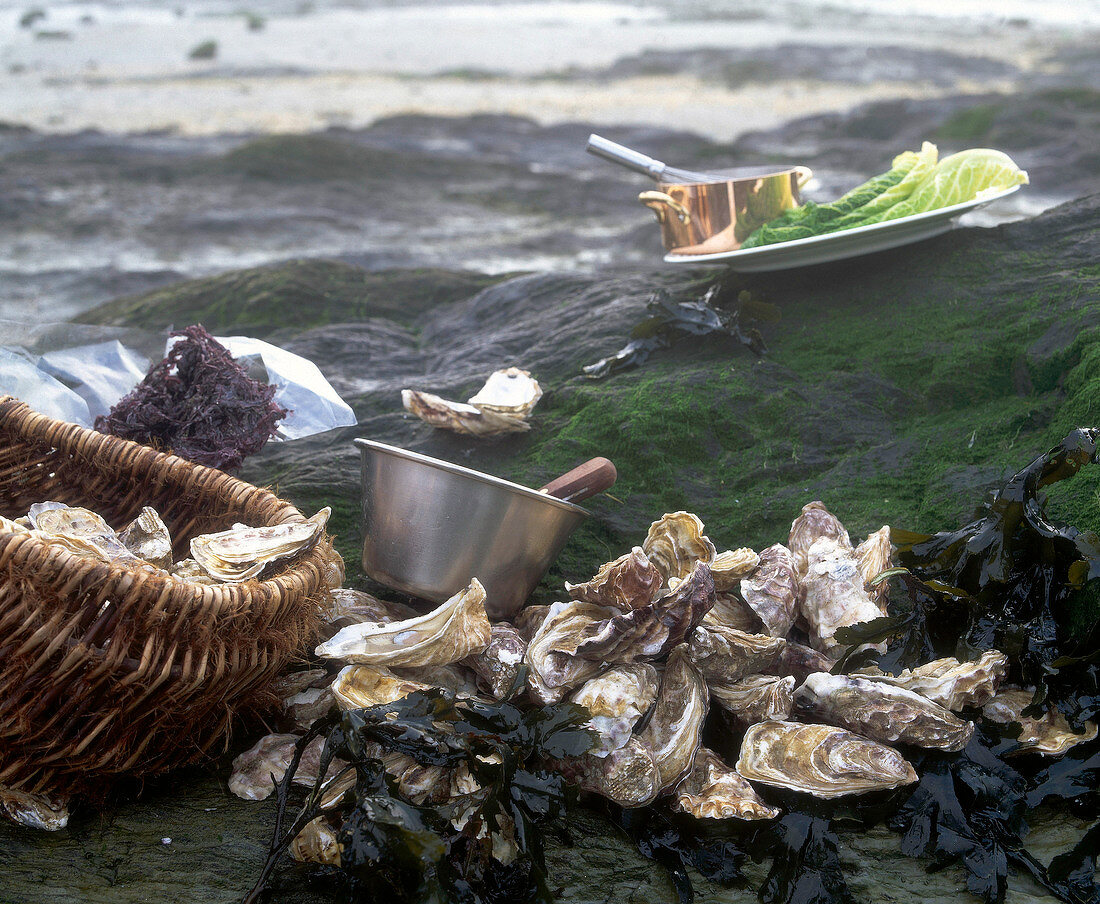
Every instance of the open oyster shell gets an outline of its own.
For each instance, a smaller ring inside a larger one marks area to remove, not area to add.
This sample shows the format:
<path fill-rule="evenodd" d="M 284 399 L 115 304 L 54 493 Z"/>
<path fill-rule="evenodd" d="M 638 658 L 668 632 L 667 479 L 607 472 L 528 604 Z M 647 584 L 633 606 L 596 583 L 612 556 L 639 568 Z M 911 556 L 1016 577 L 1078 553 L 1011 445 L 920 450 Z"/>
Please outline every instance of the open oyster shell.
<path fill-rule="evenodd" d="M 651 752 L 658 769 L 660 793 L 673 788 L 691 768 L 700 743 L 702 729 L 709 707 L 709 693 L 702 675 L 691 661 L 684 646 L 674 648 L 668 659 L 652 714 L 648 723 L 638 738 Z"/>
<path fill-rule="evenodd" d="M 854 675 L 904 688 L 916 692 L 951 711 L 959 711 L 966 707 L 979 707 L 993 699 L 1007 671 L 1008 657 L 999 651 L 991 650 L 984 652 L 977 660 L 962 662 L 954 658 L 939 659 L 914 669 L 906 669 L 897 676 L 885 673 L 873 666 L 859 670 Z"/>
<path fill-rule="evenodd" d="M 865 586 L 881 573 L 892 567 L 894 548 L 891 543 L 889 526 L 883 526 L 880 530 L 869 534 L 865 540 L 855 548 L 855 555 L 859 562 L 859 569 Z M 870 589 L 870 595 L 883 616 L 887 614 L 887 601 L 889 586 L 886 580 Z"/>
<path fill-rule="evenodd" d="M 806 570 L 801 579 L 800 609 L 810 627 L 811 646 L 829 656 L 839 657 L 845 648 L 833 639 L 837 629 L 881 617 L 882 613 L 865 589 L 858 561 L 851 547 L 832 537 L 825 536 L 815 541 L 805 553 Z M 874 647 L 882 652 L 886 650 L 883 643 Z"/>
<path fill-rule="evenodd" d="M 689 655 L 709 686 L 734 684 L 747 675 L 761 672 L 775 663 L 786 640 L 761 634 L 751 634 L 717 625 L 701 625 L 692 632 L 689 643 Z"/>
<path fill-rule="evenodd" d="M 769 720 L 750 726 L 745 733 L 735 770 L 744 778 L 767 785 L 806 793 L 825 799 L 895 788 L 916 782 L 918 777 L 912 766 L 895 749 L 834 726 Z"/>
<path fill-rule="evenodd" d="M 992 721 L 1000 723 L 1017 722 L 1023 728 L 1017 740 L 1020 745 L 1019 752 L 1034 752 L 1050 756 L 1060 756 L 1076 745 L 1090 741 L 1097 737 L 1098 729 L 1096 722 L 1090 722 L 1083 733 L 1075 733 L 1066 718 L 1057 709 L 1050 709 L 1041 720 L 1023 716 L 1023 711 L 1032 701 L 1035 692 L 1028 689 L 1004 687 L 994 697 L 981 708 L 984 716 Z"/>
<path fill-rule="evenodd" d="M 20 791 L 0 784 L 0 813 L 15 823 L 24 827 L 46 831 L 58 831 L 66 827 L 70 816 L 68 798 L 63 796 L 31 793 Z"/>
<path fill-rule="evenodd" d="M 645 606 L 614 615 L 589 629 L 585 638 L 575 648 L 575 656 L 607 663 L 632 661 L 643 658 L 658 658 L 685 640 L 692 628 L 699 624 L 714 603 L 715 595 L 708 565 L 698 561 L 686 578 L 677 582 L 672 590 Z"/>
<path fill-rule="evenodd" d="M 62 546 L 74 554 L 106 562 L 123 561 L 138 562 L 139 558 L 124 545 L 117 534 L 99 514 L 84 508 L 67 506 L 61 503 L 48 502 L 32 505 L 28 517 L 36 534 L 45 541 Z"/>
<path fill-rule="evenodd" d="M 290 844 L 289 851 L 293 859 L 299 862 L 317 863 L 337 867 L 341 865 L 342 848 L 337 839 L 337 831 L 322 814 L 306 824 Z"/>
<path fill-rule="evenodd" d="M 717 592 L 724 592 L 736 590 L 741 580 L 751 574 L 759 566 L 760 556 L 750 548 L 745 547 L 734 550 L 728 550 L 716 555 L 710 565 L 713 580 Z"/>
<path fill-rule="evenodd" d="M 765 675 L 750 675 L 733 684 L 708 683 L 712 699 L 733 716 L 738 726 L 744 728 L 757 722 L 789 719 L 794 701 L 795 678 L 790 676 L 784 677 Z"/>
<path fill-rule="evenodd" d="M 142 508 L 137 518 L 119 534 L 119 541 L 136 556 L 158 567 L 167 569 L 173 562 L 171 534 L 155 509 L 147 506 Z"/>
<path fill-rule="evenodd" d="M 503 700 L 514 687 L 521 670 L 527 646 L 526 642 L 515 628 L 507 623 L 502 622 L 491 625 L 491 641 L 485 650 L 468 657 L 462 662 L 476 673 L 479 683 L 487 688 L 495 699 Z"/>
<path fill-rule="evenodd" d="M 598 734 L 599 742 L 590 753 L 601 758 L 626 745 L 636 724 L 655 701 L 659 685 L 658 672 L 651 664 L 638 662 L 616 666 L 589 680 L 570 696 L 571 701 L 587 709 L 591 715 L 588 725 Z"/>
<path fill-rule="evenodd" d="M 961 720 L 945 708 L 914 692 L 895 686 L 852 676 L 816 673 L 809 676 L 796 693 L 796 705 L 800 713 L 807 713 L 820 720 L 836 724 L 875 740 L 890 743 L 902 742 L 922 747 L 957 752 L 966 746 L 973 734 L 974 723 Z"/>
<path fill-rule="evenodd" d="M 257 577 L 267 566 L 303 553 L 312 547 L 322 535 L 331 511 L 327 506 L 310 518 L 302 521 L 262 527 L 236 526 L 228 530 L 197 536 L 190 541 L 191 558 L 211 577 L 222 582 L 242 582 Z"/>
<path fill-rule="evenodd" d="M 746 605 L 755 613 L 763 624 L 765 633 L 775 637 L 786 637 L 795 620 L 798 610 L 799 584 L 793 555 L 789 549 L 781 544 L 776 544 L 767 548 L 760 553 L 758 566 L 752 574 L 739 582 L 739 588 Z"/>
<path fill-rule="evenodd" d="M 811 546 L 819 539 L 828 538 L 835 540 L 840 547 L 852 550 L 852 546 L 848 532 L 835 516 L 830 513 L 820 501 L 814 501 L 803 506 L 802 512 L 792 523 L 787 545 L 792 554 L 796 569 L 800 577 L 805 574 L 808 566 L 808 554 Z"/>
<path fill-rule="evenodd" d="M 405 409 L 429 425 L 462 434 L 474 436 L 486 436 L 529 431 L 531 426 L 523 416 L 511 415 L 477 407 L 473 405 L 451 401 L 434 394 L 405 388 L 402 392 L 402 404 Z"/>
<path fill-rule="evenodd" d="M 700 747 L 691 770 L 673 790 L 672 808 L 697 818 L 712 819 L 737 818 L 751 820 L 776 818 L 780 813 L 779 809 L 768 806 L 747 780 L 726 764 L 710 748 Z"/>
<path fill-rule="evenodd" d="M 349 665 L 341 670 L 332 684 L 331 689 L 337 704 L 343 710 L 360 709 L 382 704 L 392 703 L 416 691 L 423 691 L 429 689 L 429 685 L 396 676 L 386 668 L 363 665 Z"/>
<path fill-rule="evenodd" d="M 554 603 L 528 645 L 525 655 L 525 662 L 528 667 L 528 689 L 535 699 L 543 703 L 559 702 L 568 690 L 594 676 L 602 667 L 603 663 L 576 656 L 578 645 L 586 639 L 593 628 L 605 622 L 612 611 L 589 602 Z"/>
<path fill-rule="evenodd" d="M 316 654 L 321 657 L 377 666 L 420 666 L 448 664 L 485 649 L 491 640 L 491 630 L 484 606 L 486 595 L 481 583 L 475 577 L 469 586 L 427 614 L 411 619 L 388 623 L 364 622 L 350 625 L 316 648 Z"/>
<path fill-rule="evenodd" d="M 642 547 L 655 567 L 659 570 L 666 580 L 670 578 L 686 578 L 698 562 L 711 563 L 717 554 L 714 545 L 704 534 L 704 526 L 698 517 L 690 513 L 682 511 L 666 514 L 652 523 Z"/>
<path fill-rule="evenodd" d="M 590 581 L 578 584 L 565 583 L 566 590 L 573 599 L 625 610 L 639 608 L 647 605 L 653 601 L 664 582 L 664 576 L 651 562 L 641 547 L 634 547 L 630 552 L 611 562 L 604 564 Z"/>

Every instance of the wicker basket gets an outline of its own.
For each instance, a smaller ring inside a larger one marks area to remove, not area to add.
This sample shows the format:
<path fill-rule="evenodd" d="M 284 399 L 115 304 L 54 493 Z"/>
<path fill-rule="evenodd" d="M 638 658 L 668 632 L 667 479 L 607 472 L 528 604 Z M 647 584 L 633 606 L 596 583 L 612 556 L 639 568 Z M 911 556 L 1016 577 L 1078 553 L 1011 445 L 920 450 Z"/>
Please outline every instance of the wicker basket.
<path fill-rule="evenodd" d="M 272 579 L 211 587 L 172 579 L 165 574 L 82 558 L 26 534 L 0 531 L 0 784 L 31 791 L 101 794 L 114 776 L 147 776 L 198 760 L 227 735 L 235 712 L 273 703 L 269 685 L 281 668 L 313 640 L 331 543 L 326 536 L 304 557 Z M 134 519 L 144 504 L 156 508 L 172 532 L 177 559 L 186 555 L 189 537 L 237 522 L 268 525 L 302 519 L 298 510 L 270 493 L 224 474 L 148 448 L 37 414 L 16 399 L 0 396 L 0 514 L 13 518 L 24 514 L 33 503 L 51 500 L 89 507 L 117 526 Z"/>

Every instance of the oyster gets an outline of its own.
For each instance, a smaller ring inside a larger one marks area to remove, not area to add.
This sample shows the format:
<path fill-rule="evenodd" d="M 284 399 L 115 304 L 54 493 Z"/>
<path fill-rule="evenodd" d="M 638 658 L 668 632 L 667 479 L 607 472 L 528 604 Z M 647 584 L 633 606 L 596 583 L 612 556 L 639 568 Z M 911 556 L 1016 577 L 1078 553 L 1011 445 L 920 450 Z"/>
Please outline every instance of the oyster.
<path fill-rule="evenodd" d="M 491 638 L 488 648 L 467 658 L 462 662 L 476 673 L 480 684 L 486 687 L 495 699 L 504 700 L 514 688 L 521 670 L 527 645 L 517 629 L 504 622 L 491 625 Z"/>
<path fill-rule="evenodd" d="M 759 633 L 764 626 L 760 618 L 744 601 L 738 594 L 731 592 L 716 593 L 714 606 L 707 612 L 702 621 L 702 625 L 718 625 L 737 629 L 749 633 Z"/>
<path fill-rule="evenodd" d="M 981 708 L 984 716 L 994 722 L 1003 723 L 1017 722 L 1023 727 L 1017 739 L 1020 752 L 1034 752 L 1050 756 L 1059 756 L 1078 744 L 1090 741 L 1097 737 L 1098 729 L 1096 722 L 1089 722 L 1082 733 L 1075 733 L 1063 714 L 1052 707 L 1040 720 L 1021 715 L 1024 709 L 1031 704 L 1035 693 L 1031 690 L 1005 687 L 1001 689 L 996 696 Z"/>
<path fill-rule="evenodd" d="M 171 576 L 179 580 L 210 586 L 218 585 L 222 582 L 212 577 L 191 558 L 185 558 L 171 565 L 168 570 Z"/>
<path fill-rule="evenodd" d="M 578 600 L 625 610 L 637 608 L 647 605 L 653 601 L 664 582 L 663 575 L 651 562 L 641 547 L 634 547 L 630 552 L 613 561 L 602 566 L 594 577 L 587 582 L 578 584 L 566 583 L 565 587 L 571 598 Z"/>
<path fill-rule="evenodd" d="M 869 584 L 878 575 L 892 567 L 892 560 L 894 549 L 891 543 L 889 526 L 883 526 L 880 530 L 870 534 L 854 551 L 859 563 L 859 570 L 865 585 Z M 869 590 L 870 595 L 883 616 L 887 614 L 888 582 L 884 581 Z"/>
<path fill-rule="evenodd" d="M 763 721 L 789 719 L 794 700 L 795 678 L 764 675 L 750 675 L 733 684 L 708 684 L 712 699 L 733 716 L 740 728 Z"/>
<path fill-rule="evenodd" d="M 717 754 L 705 747 L 700 747 L 691 770 L 674 789 L 672 807 L 696 818 L 709 818 L 714 819 L 737 818 L 752 820 L 776 818 L 781 810 L 769 806 L 760 797 L 751 784 L 720 759 Z"/>
<path fill-rule="evenodd" d="M 542 391 L 537 381 L 533 379 L 528 371 L 512 367 L 493 372 L 482 388 L 468 400 L 469 404 L 481 410 L 523 418 L 528 416 L 542 396 Z"/>
<path fill-rule="evenodd" d="M 444 665 L 432 665 L 416 667 L 396 666 L 392 668 L 393 675 L 401 679 L 417 682 L 460 698 L 477 696 L 479 692 L 476 675 L 473 671 L 456 662 Z"/>
<path fill-rule="evenodd" d="M 588 791 L 598 794 L 624 807 L 632 808 L 647 805 L 657 797 L 661 789 L 660 774 L 654 755 L 638 737 L 631 735 L 623 746 L 600 758 L 590 753 L 580 757 L 554 761 L 552 765 L 569 781 Z"/>
<path fill-rule="evenodd" d="M 333 692 L 328 686 L 320 688 L 307 688 L 284 699 L 282 703 L 285 714 L 296 729 L 307 730 L 313 723 L 322 718 L 330 712 L 336 704 Z"/>
<path fill-rule="evenodd" d="M 773 665 L 763 670 L 767 674 L 782 676 L 793 676 L 799 685 L 813 672 L 830 672 L 836 661 L 807 646 L 788 640 Z"/>
<path fill-rule="evenodd" d="M 708 711 L 709 695 L 706 682 L 689 657 L 686 648 L 682 646 L 673 650 L 668 659 L 651 718 L 638 738 L 650 751 L 657 766 L 659 779 L 659 793 L 669 790 L 676 785 L 691 768 L 700 743 L 702 728 Z"/>
<path fill-rule="evenodd" d="M 324 548 L 323 583 L 326 590 L 333 591 L 341 588 L 346 576 L 345 564 L 342 556 L 331 543 Z"/>
<path fill-rule="evenodd" d="M 912 766 L 895 749 L 834 726 L 769 720 L 750 726 L 745 733 L 735 770 L 744 778 L 770 786 L 808 793 L 816 797 L 830 799 L 848 795 L 895 788 L 916 782 L 918 777 Z"/>
<path fill-rule="evenodd" d="M 419 666 L 448 664 L 485 649 L 491 640 L 490 626 L 485 610 L 486 591 L 475 577 L 468 587 L 425 615 L 392 623 L 366 622 L 349 625 L 315 649 L 318 656 L 377 666 Z"/>
<path fill-rule="evenodd" d="M 793 555 L 788 548 L 780 544 L 776 544 L 761 551 L 758 567 L 750 576 L 740 581 L 739 588 L 746 605 L 757 615 L 763 624 L 765 633 L 775 637 L 786 637 L 795 620 L 798 609 L 799 585 Z"/>
<path fill-rule="evenodd" d="M 810 627 L 811 646 L 829 656 L 839 657 L 846 648 L 834 640 L 836 629 L 879 618 L 882 613 L 865 589 L 858 561 L 851 547 L 831 537 L 822 537 L 814 542 L 806 553 L 806 570 L 801 581 L 802 590 L 800 608 Z M 874 646 L 881 652 L 885 652 L 885 644 Z"/>
<path fill-rule="evenodd" d="M 419 763 L 411 757 L 398 751 L 390 750 L 380 753 L 379 757 L 387 774 L 394 778 L 398 786 L 398 791 L 404 798 L 417 805 L 421 805 L 429 801 L 436 803 L 445 801 L 450 795 L 451 786 L 447 768 L 443 766 Z"/>
<path fill-rule="evenodd" d="M 62 546 L 74 554 L 98 559 L 105 562 L 122 561 L 138 562 L 138 557 L 123 545 L 118 535 L 99 514 L 84 508 L 72 507 L 59 503 L 48 502 L 32 505 L 28 517 L 35 531 L 44 541 Z"/>
<path fill-rule="evenodd" d="M 576 646 L 575 655 L 585 659 L 594 659 L 605 663 L 626 662 L 641 658 L 658 658 L 685 640 L 692 628 L 699 624 L 713 605 L 715 595 L 708 565 L 698 561 L 684 580 L 677 582 L 674 588 L 648 605 L 615 615 L 590 628 L 585 638 Z"/>
<path fill-rule="evenodd" d="M 963 662 L 953 658 L 939 659 L 914 669 L 906 669 L 896 676 L 884 673 L 875 666 L 860 669 L 855 675 L 886 683 L 916 692 L 951 711 L 958 711 L 964 708 L 981 706 L 993 698 L 1007 671 L 1008 657 L 999 651 L 989 649 L 976 660 Z"/>
<path fill-rule="evenodd" d="M 686 578 L 698 562 L 711 563 L 717 554 L 713 543 L 703 534 L 704 526 L 698 517 L 690 513 L 681 511 L 666 514 L 660 519 L 652 523 L 642 547 L 655 567 L 659 570 L 666 580 L 673 577 Z"/>
<path fill-rule="evenodd" d="M 512 618 L 512 623 L 525 641 L 529 643 L 545 619 L 550 609 L 550 605 L 528 605 L 521 608 Z"/>
<path fill-rule="evenodd" d="M 12 520 L 0 515 L 0 531 L 16 533 L 28 533 L 31 528 L 17 521 Z"/>
<path fill-rule="evenodd" d="M 758 566 L 760 559 L 759 555 L 750 548 L 745 547 L 734 550 L 728 550 L 716 555 L 710 565 L 716 591 L 723 592 L 735 590 L 742 579 L 750 575 Z"/>
<path fill-rule="evenodd" d="M 601 758 L 626 745 L 637 722 L 649 709 L 656 699 L 659 682 L 657 670 L 649 663 L 631 663 L 614 667 L 589 680 L 571 695 L 570 700 L 588 710 L 591 715 L 588 724 L 599 736 L 598 744 L 590 753 Z"/>
<path fill-rule="evenodd" d="M 190 541 L 191 556 L 207 574 L 219 581 L 236 583 L 255 578 L 268 566 L 303 553 L 312 547 L 322 535 L 331 511 L 327 506 L 309 519 L 264 527 L 235 526 L 229 530 L 197 536 Z"/>
<path fill-rule="evenodd" d="M 360 622 L 373 622 L 386 624 L 418 617 L 420 613 L 411 607 L 401 603 L 384 601 L 368 593 L 348 588 L 331 589 L 322 599 L 322 618 L 327 626 L 338 629 Z"/>
<path fill-rule="evenodd" d="M 317 863 L 337 867 L 341 865 L 342 846 L 338 842 L 336 829 L 322 816 L 318 816 L 306 824 L 290 844 L 289 851 L 292 858 L 299 862 Z"/>
<path fill-rule="evenodd" d="M 309 689 L 326 688 L 332 683 L 328 671 L 322 668 L 314 668 L 283 674 L 272 683 L 272 691 L 281 699 L 286 699 Z"/>
<path fill-rule="evenodd" d="M 282 780 L 292 760 L 299 736 L 292 734 L 269 734 L 258 741 L 253 747 L 237 756 L 232 762 L 233 771 L 228 782 L 229 790 L 237 796 L 249 800 L 264 800 L 273 792 L 275 784 Z M 292 781 L 296 784 L 313 787 L 317 779 L 325 738 L 320 735 L 304 748 Z M 349 786 L 344 771 L 349 767 L 346 762 L 333 758 L 326 773 L 325 786 L 336 785 L 339 795 L 343 795 Z M 333 800 L 330 787 L 329 801 Z"/>
<path fill-rule="evenodd" d="M 138 557 L 158 567 L 166 569 L 172 564 L 172 542 L 170 532 L 154 508 L 147 506 L 142 508 L 137 518 L 119 534 L 119 540 L 128 550 Z"/>
<path fill-rule="evenodd" d="M 485 436 L 528 431 L 531 427 L 524 417 L 501 413 L 467 404 L 451 401 L 430 393 L 405 388 L 402 392 L 402 404 L 405 409 L 426 423 L 434 427 L 446 429 L 462 434 L 476 436 Z"/>
<path fill-rule="evenodd" d="M 714 625 L 700 625 L 691 634 L 688 648 L 690 657 L 710 686 L 734 684 L 746 675 L 759 673 L 774 664 L 787 641 L 783 639 L 761 634 L 749 634 L 735 629 Z"/>
<path fill-rule="evenodd" d="M 46 831 L 57 831 L 66 827 L 69 819 L 69 802 L 67 797 L 20 791 L 0 784 L 0 813 L 19 825 L 24 827 Z"/>
<path fill-rule="evenodd" d="M 956 752 L 964 748 L 974 733 L 974 723 L 961 720 L 943 707 L 912 691 L 884 683 L 846 675 L 833 675 L 821 672 L 810 675 L 796 693 L 796 705 L 801 713 L 808 713 L 821 720 L 836 724 L 874 740 L 891 743 L 900 742 L 922 747 Z"/>
<path fill-rule="evenodd" d="M 528 689 L 535 698 L 544 704 L 558 702 L 569 689 L 594 676 L 602 668 L 602 663 L 576 656 L 577 647 L 585 639 L 592 628 L 605 622 L 610 610 L 590 603 L 571 602 L 553 604 L 528 645 L 524 660 L 528 668 Z"/>
<path fill-rule="evenodd" d="M 805 504 L 800 515 L 792 523 L 787 545 L 792 554 L 796 570 L 800 577 L 806 573 L 808 565 L 808 554 L 811 546 L 820 538 L 829 538 L 835 540 L 840 547 L 852 550 L 852 546 L 848 532 L 834 515 L 830 513 L 819 500 Z"/>
<path fill-rule="evenodd" d="M 394 702 L 414 692 L 427 690 L 429 685 L 399 677 L 383 667 L 375 667 L 364 665 L 349 665 L 341 670 L 332 684 L 331 689 L 337 704 L 341 710 L 359 709 Z"/>

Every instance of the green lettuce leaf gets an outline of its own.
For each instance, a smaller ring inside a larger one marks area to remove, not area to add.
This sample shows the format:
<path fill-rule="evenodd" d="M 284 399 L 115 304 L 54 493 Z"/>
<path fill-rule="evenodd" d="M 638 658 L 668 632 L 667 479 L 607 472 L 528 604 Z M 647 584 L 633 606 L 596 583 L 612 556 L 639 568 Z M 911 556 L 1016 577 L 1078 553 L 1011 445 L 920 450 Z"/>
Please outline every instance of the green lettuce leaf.
<path fill-rule="evenodd" d="M 979 148 L 960 152 L 944 158 L 925 177 L 906 200 L 891 207 L 881 219 L 888 220 L 941 208 L 977 199 L 1029 181 L 1026 171 L 1020 170 L 1009 156 L 998 150 Z"/>

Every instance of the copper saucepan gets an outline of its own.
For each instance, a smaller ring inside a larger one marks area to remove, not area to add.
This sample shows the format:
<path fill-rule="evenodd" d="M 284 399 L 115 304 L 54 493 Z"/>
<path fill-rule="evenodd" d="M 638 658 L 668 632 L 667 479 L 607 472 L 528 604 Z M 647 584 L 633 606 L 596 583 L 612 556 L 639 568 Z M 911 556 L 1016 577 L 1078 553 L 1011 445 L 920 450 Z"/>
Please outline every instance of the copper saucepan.
<path fill-rule="evenodd" d="M 665 249 L 674 254 L 707 254 L 737 250 L 751 233 L 783 212 L 801 205 L 800 191 L 812 177 L 812 171 L 804 166 L 777 165 L 742 167 L 705 173 L 676 170 L 659 161 L 592 134 L 587 149 L 592 153 L 657 179 L 657 190 L 644 191 L 639 196 L 640 201 L 654 211 L 660 224 Z"/>

